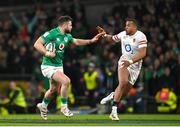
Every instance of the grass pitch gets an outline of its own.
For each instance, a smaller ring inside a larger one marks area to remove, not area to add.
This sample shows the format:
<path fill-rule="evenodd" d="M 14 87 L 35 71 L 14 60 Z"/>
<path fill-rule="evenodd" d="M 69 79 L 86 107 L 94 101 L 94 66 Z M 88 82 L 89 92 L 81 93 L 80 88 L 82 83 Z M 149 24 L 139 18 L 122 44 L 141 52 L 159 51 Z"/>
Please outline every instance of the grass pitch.
<path fill-rule="evenodd" d="M 159 115 L 153 115 L 131 114 L 121 114 L 120 116 L 120 120 L 118 121 L 111 121 L 108 114 L 104 115 L 74 115 L 74 116 L 70 118 L 66 118 L 65 116 L 61 115 L 57 115 L 49 114 L 48 119 L 47 121 L 41 119 L 40 115 L 36 114 L 37 115 L 32 115 L 26 114 L 28 115 L 12 115 L 0 116 L 0 126 L 180 126 L 180 115 L 165 115 L 167 114 Z"/>

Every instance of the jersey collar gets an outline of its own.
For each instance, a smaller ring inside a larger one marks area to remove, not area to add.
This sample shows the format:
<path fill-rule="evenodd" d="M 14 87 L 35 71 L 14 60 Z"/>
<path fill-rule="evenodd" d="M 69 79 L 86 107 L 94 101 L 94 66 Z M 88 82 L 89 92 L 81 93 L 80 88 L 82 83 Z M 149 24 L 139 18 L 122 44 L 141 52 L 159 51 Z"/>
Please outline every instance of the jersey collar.
<path fill-rule="evenodd" d="M 57 30 L 61 36 L 62 35 L 66 35 L 64 34 L 62 34 L 62 33 L 59 27 L 57 27 Z"/>
<path fill-rule="evenodd" d="M 129 35 L 129 37 L 133 37 L 137 34 L 138 30 L 132 35 Z"/>

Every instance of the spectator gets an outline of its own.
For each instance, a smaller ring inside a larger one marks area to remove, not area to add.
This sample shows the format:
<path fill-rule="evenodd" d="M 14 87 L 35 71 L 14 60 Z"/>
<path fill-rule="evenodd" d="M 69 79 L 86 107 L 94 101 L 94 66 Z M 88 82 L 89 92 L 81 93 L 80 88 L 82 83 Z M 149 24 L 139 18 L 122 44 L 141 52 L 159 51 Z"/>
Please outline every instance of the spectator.
<path fill-rule="evenodd" d="M 11 113 L 15 113 L 20 114 L 18 113 L 22 114 L 20 113 L 26 113 L 27 104 L 25 98 L 25 96 L 21 88 L 16 85 L 16 83 L 17 82 L 11 81 L 9 85 L 10 90 L 9 95 L 9 104 L 8 102 L 9 112 Z"/>
<path fill-rule="evenodd" d="M 98 86 L 98 77 L 99 77 L 98 73 L 95 68 L 95 64 L 93 63 L 89 63 L 88 68 L 88 69 L 84 74 L 84 79 L 86 87 L 85 94 L 87 97 L 87 103 L 90 105 L 88 106 L 95 107 L 97 102 L 98 96 L 98 90 L 97 92 L 98 88 L 97 90 Z"/>
<path fill-rule="evenodd" d="M 160 91 L 159 91 L 156 93 L 155 100 L 157 104 L 157 111 L 162 113 L 165 112 L 175 112 L 175 111 L 177 107 L 177 95 L 171 90 L 167 87 L 162 88 Z"/>
<path fill-rule="evenodd" d="M 39 12 L 37 11 L 35 16 L 33 18 L 31 22 L 27 21 L 29 20 L 26 15 L 27 14 L 23 12 L 22 14 L 21 12 L 21 19 L 20 21 L 15 17 L 14 12 L 13 14 L 11 11 L 10 16 L 13 22 L 19 30 L 20 36 L 20 38 L 24 41 L 29 40 L 30 36 L 31 33 L 32 35 L 34 25 L 36 24 L 38 16 L 37 16 Z"/>

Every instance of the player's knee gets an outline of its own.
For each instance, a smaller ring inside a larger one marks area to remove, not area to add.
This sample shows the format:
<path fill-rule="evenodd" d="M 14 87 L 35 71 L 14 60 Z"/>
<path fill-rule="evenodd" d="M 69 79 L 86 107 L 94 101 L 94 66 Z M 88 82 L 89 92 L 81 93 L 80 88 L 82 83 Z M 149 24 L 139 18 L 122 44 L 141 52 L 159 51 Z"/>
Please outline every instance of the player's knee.
<path fill-rule="evenodd" d="M 51 94 L 54 94 L 52 93 L 56 92 L 56 87 L 52 87 L 49 89 Z"/>
<path fill-rule="evenodd" d="M 71 81 L 70 82 L 70 78 L 66 78 L 65 84 L 68 85 L 69 85 Z"/>
<path fill-rule="evenodd" d="M 57 82 L 64 85 L 69 85 L 71 81 L 70 81 L 70 78 L 69 77 L 63 76 L 60 73 L 58 73 L 59 75 L 58 76 L 61 77 L 61 78 L 58 78 L 58 81 Z M 63 78 L 62 78 L 63 77 Z"/>
<path fill-rule="evenodd" d="M 68 87 L 70 83 L 70 79 L 69 78 L 65 78 L 62 83 L 63 85 Z"/>

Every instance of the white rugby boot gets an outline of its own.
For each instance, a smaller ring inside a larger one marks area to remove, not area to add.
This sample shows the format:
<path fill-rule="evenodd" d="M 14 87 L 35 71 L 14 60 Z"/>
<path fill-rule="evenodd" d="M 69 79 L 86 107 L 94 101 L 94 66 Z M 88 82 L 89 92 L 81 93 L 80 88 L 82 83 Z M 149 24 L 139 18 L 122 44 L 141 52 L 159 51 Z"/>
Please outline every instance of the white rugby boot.
<path fill-rule="evenodd" d="M 119 119 L 117 112 L 117 107 L 113 106 L 112 109 L 112 111 L 110 115 L 109 116 L 110 119 L 113 120 L 118 121 Z"/>
<path fill-rule="evenodd" d="M 67 117 L 69 117 L 73 116 L 73 113 L 69 110 L 67 106 L 62 106 L 61 109 L 61 111 L 63 114 L 64 115 Z"/>
<path fill-rule="evenodd" d="M 104 97 L 100 102 L 100 104 L 105 104 L 113 99 L 114 95 L 114 92 L 111 92 L 108 96 Z"/>
<path fill-rule="evenodd" d="M 47 116 L 48 110 L 46 105 L 45 107 L 42 103 L 38 103 L 37 106 L 37 107 L 40 111 L 41 117 L 45 120 L 47 120 Z"/>

